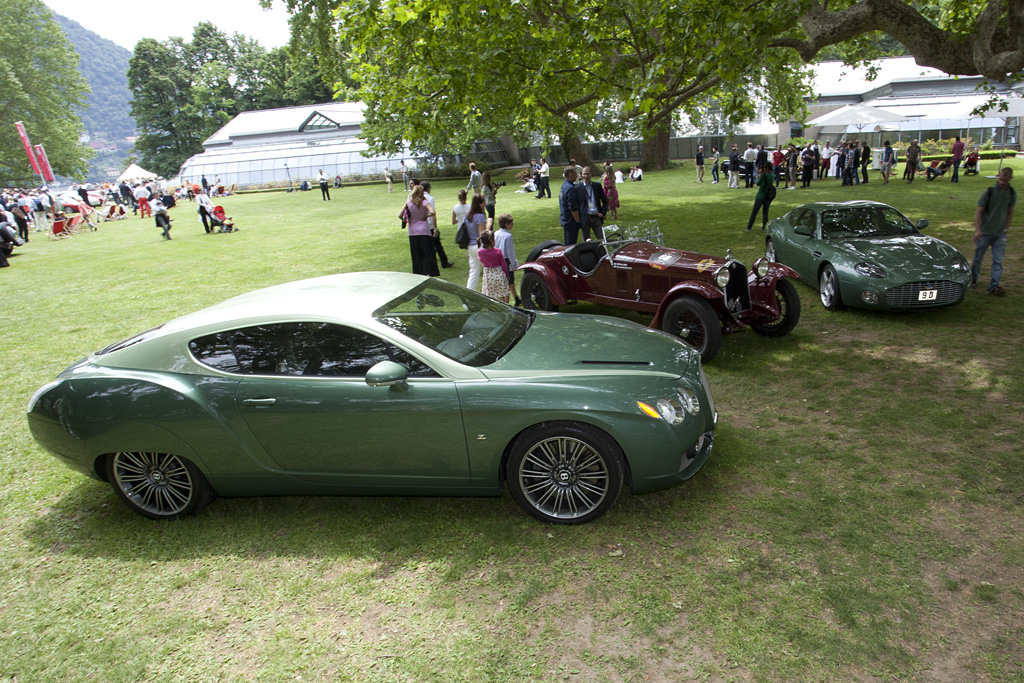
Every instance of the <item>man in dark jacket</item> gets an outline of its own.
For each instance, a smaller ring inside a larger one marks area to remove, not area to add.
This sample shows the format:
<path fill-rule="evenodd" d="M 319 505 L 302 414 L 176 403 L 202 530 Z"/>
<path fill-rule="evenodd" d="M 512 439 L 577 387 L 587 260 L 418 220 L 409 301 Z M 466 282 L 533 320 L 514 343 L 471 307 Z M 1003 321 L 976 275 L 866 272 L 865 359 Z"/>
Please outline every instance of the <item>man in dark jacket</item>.
<path fill-rule="evenodd" d="M 607 204 L 607 198 L 601 183 L 592 182 L 592 173 L 589 166 L 584 166 L 582 173 L 582 183 L 575 187 L 578 194 L 580 221 L 584 240 L 588 240 L 592 230 L 596 239 L 601 239 L 603 235 L 603 223 L 608 209 Z"/>
<path fill-rule="evenodd" d="M 575 183 L 577 176 L 575 166 L 567 166 L 563 173 L 564 181 L 559 194 L 560 222 L 563 228 L 564 240 L 565 245 L 575 244 L 578 240 L 579 233 L 581 228 L 579 198 Z"/>

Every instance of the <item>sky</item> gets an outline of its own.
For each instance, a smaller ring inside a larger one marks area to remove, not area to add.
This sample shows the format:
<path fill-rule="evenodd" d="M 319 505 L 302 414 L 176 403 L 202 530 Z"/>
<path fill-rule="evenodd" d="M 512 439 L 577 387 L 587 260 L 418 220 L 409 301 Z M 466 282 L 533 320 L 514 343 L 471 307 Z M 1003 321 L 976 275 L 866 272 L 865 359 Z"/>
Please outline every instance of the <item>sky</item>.
<path fill-rule="evenodd" d="M 43 0 L 52 11 L 77 22 L 87 29 L 131 51 L 141 38 L 152 38 L 163 41 L 175 35 L 190 40 L 195 24 L 208 20 L 229 36 L 237 32 L 255 39 L 265 48 L 280 47 L 288 42 L 288 15 L 283 3 L 275 0 L 272 10 L 264 11 L 256 0 L 173 0 L 167 3 L 140 3 L 134 6 L 121 0 Z"/>

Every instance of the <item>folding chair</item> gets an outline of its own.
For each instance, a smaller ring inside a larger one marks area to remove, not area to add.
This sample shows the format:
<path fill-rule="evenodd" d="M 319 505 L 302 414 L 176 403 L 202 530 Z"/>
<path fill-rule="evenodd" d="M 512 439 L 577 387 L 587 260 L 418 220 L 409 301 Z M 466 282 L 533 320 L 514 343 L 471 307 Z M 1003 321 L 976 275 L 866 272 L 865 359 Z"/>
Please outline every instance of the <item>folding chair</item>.
<path fill-rule="evenodd" d="M 53 221 L 49 232 L 47 233 L 49 238 L 58 239 L 63 239 L 71 236 L 69 231 L 66 226 L 66 219 L 61 218 Z"/>

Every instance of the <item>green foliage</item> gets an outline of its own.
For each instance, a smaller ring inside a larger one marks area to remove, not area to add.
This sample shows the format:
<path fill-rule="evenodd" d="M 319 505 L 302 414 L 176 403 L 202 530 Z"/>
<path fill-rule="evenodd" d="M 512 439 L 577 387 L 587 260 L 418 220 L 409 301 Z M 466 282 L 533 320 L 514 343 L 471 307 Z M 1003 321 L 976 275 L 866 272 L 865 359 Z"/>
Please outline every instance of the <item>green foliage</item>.
<path fill-rule="evenodd" d="M 77 113 L 85 107 L 88 85 L 78 70 L 78 57 L 53 19 L 50 10 L 39 0 L 5 0 L 0 7 L 0 126 L 0 180 L 27 179 L 31 173 L 29 162 L 14 125 L 14 121 L 22 121 L 33 144 L 43 144 L 54 173 L 66 176 L 79 176 L 85 173 L 92 151 L 78 143 L 83 127 Z"/>
<path fill-rule="evenodd" d="M 295 57 L 295 52 L 280 48 L 268 51 L 253 40 L 237 33 L 230 38 L 209 22 L 197 24 L 190 43 L 176 37 L 163 42 L 145 38 L 137 44 L 128 70 L 129 86 L 133 95 L 131 108 L 140 134 L 136 144 L 144 168 L 167 177 L 175 176 L 186 158 L 203 151 L 202 142 L 242 111 L 309 104 L 330 100 L 330 89 L 316 76 L 315 59 L 308 55 Z"/>

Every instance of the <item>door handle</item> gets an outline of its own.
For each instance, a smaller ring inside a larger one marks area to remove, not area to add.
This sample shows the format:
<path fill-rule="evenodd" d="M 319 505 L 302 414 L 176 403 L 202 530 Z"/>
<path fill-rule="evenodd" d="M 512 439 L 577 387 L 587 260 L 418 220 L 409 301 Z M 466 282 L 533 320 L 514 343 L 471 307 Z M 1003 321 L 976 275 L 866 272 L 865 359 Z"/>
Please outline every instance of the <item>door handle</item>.
<path fill-rule="evenodd" d="M 249 398 L 242 401 L 242 406 L 268 406 L 273 405 L 277 402 L 275 398 Z"/>

